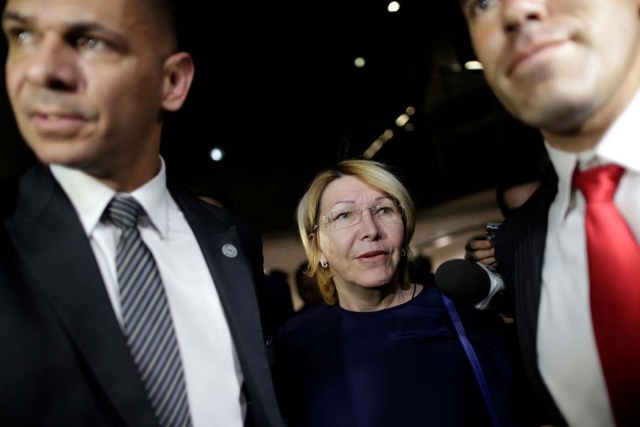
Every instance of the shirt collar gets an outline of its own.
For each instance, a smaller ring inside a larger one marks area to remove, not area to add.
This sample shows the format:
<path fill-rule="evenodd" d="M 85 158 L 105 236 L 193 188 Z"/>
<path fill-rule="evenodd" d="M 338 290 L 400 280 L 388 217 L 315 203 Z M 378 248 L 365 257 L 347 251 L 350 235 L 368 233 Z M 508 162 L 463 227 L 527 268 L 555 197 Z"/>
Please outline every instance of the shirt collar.
<path fill-rule="evenodd" d="M 607 131 L 599 143 L 594 149 L 576 153 L 571 153 L 554 148 L 545 141 L 545 145 L 554 168 L 558 177 L 558 192 L 556 198 L 556 203 L 561 212 L 566 213 L 570 206 L 572 194 L 572 180 L 574 170 L 578 167 L 582 170 L 596 166 L 611 163 L 615 163 L 633 171 L 640 171 L 640 132 L 638 128 L 637 119 L 640 115 L 640 90 L 629 105 Z"/>
<path fill-rule="evenodd" d="M 638 117 L 640 117 L 640 90 L 631 102 L 606 133 L 596 148 L 596 153 L 598 157 L 604 160 L 604 163 L 615 163 L 624 167 L 625 169 L 640 172 L 640 127 L 638 124 Z"/>
<path fill-rule="evenodd" d="M 557 175 L 558 179 L 558 192 L 556 196 L 555 202 L 559 207 L 562 212 L 566 212 L 569 207 L 569 204 L 572 192 L 572 180 L 573 172 L 578 162 L 578 155 L 575 153 L 566 152 L 555 148 L 545 141 L 545 145 L 549 155 L 550 160 Z"/>
<path fill-rule="evenodd" d="M 60 165 L 52 165 L 50 167 L 52 173 L 70 199 L 78 214 L 83 227 L 87 235 L 90 236 L 100 220 L 104 211 L 111 199 L 115 196 L 116 192 L 93 177 L 79 170 Z M 141 204 L 154 228 L 159 232 L 162 238 L 166 237 L 168 230 L 168 199 L 169 195 L 166 186 L 166 168 L 164 160 L 160 156 L 161 164 L 160 172 L 149 181 L 129 194 Z"/>

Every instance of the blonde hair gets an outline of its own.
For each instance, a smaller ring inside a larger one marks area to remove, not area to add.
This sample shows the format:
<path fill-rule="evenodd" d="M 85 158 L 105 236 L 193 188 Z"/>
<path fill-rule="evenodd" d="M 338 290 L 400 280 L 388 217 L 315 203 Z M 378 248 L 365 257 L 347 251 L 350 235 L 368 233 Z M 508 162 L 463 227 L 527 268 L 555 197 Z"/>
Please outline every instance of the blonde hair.
<path fill-rule="evenodd" d="M 298 203 L 296 216 L 299 233 L 308 262 L 308 268 L 304 273 L 311 277 L 315 276 L 325 303 L 329 305 L 335 305 L 338 301 L 338 297 L 331 271 L 320 267 L 320 251 L 316 234 L 316 225 L 320 218 L 320 203 L 322 195 L 329 184 L 339 178 L 346 176 L 353 176 L 365 183 L 384 192 L 400 205 L 403 211 L 404 235 L 403 248 L 406 256 L 402 256 L 398 269 L 399 279 L 402 287 L 406 288 L 409 284 L 408 264 L 409 254 L 409 245 L 415 229 L 415 206 L 407 189 L 401 181 L 391 171 L 389 166 L 378 161 L 358 159 L 342 160 L 334 167 L 323 170 L 317 174 Z"/>

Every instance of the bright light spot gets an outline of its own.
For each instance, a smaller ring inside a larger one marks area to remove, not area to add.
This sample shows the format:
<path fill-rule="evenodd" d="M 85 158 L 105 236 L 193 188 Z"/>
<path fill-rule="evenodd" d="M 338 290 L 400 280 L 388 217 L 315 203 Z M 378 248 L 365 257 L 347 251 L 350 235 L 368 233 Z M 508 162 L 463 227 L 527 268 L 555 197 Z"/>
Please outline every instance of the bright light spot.
<path fill-rule="evenodd" d="M 210 157 L 213 161 L 217 162 L 221 161 L 224 157 L 225 155 L 223 149 L 219 147 L 213 147 L 210 152 Z"/>
<path fill-rule="evenodd" d="M 388 5 L 387 8 L 388 12 L 396 12 L 400 9 L 400 5 L 399 2 L 395 1 L 391 1 Z"/>
<path fill-rule="evenodd" d="M 401 127 L 405 125 L 409 120 L 409 115 L 407 114 L 401 114 L 403 115 L 398 116 L 395 121 L 396 126 Z"/>
<path fill-rule="evenodd" d="M 356 57 L 354 61 L 354 65 L 358 68 L 362 68 L 365 66 L 366 62 L 364 58 L 362 57 Z"/>
<path fill-rule="evenodd" d="M 473 60 L 474 61 L 469 61 L 465 63 L 465 69 L 470 70 L 482 70 L 483 68 L 483 64 L 482 66 L 481 62 Z"/>
<path fill-rule="evenodd" d="M 452 244 L 453 240 L 451 236 L 447 235 L 448 236 L 444 236 L 440 237 L 433 241 L 432 246 L 435 248 L 441 248 L 449 245 Z"/>

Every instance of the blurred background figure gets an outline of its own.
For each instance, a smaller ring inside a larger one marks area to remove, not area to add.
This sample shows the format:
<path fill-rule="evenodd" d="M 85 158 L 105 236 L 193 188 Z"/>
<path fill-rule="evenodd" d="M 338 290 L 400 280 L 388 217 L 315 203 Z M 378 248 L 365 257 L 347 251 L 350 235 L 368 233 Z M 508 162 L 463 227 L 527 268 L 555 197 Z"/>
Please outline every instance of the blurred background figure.
<path fill-rule="evenodd" d="M 188 180 L 185 185 L 198 197 L 209 204 L 223 208 L 233 213 L 236 213 L 233 197 L 229 191 L 221 187 L 215 176 L 211 174 L 206 174 L 196 174 Z"/>
<path fill-rule="evenodd" d="M 548 179 L 550 170 L 552 166 L 547 152 L 545 150 L 530 153 L 534 158 L 522 158 L 507 168 L 505 176 L 498 183 L 496 187 L 496 201 L 502 216 L 501 220 L 508 218 L 532 196 L 540 186 L 544 180 Z M 496 262 L 494 248 L 494 241 L 485 234 L 474 237 L 468 241 L 465 247 L 465 259 L 479 261 L 486 265 L 495 267 Z"/>
<path fill-rule="evenodd" d="M 273 329 L 277 331 L 282 325 L 288 319 L 294 314 L 294 307 L 287 273 L 283 270 L 279 269 L 273 269 L 266 272 L 265 286 L 268 288 L 267 293 L 269 301 L 270 313 Z"/>
<path fill-rule="evenodd" d="M 433 284 L 434 276 L 432 269 L 433 268 L 431 258 L 421 253 L 409 258 L 409 277 L 412 282 L 427 285 Z"/>
<path fill-rule="evenodd" d="M 307 260 L 300 263 L 295 272 L 295 276 L 294 281 L 297 292 L 303 302 L 303 303 L 297 310 L 297 312 L 302 312 L 312 307 L 323 303 L 323 299 L 318 286 L 318 283 L 315 277 L 310 277 L 307 272 L 309 265 Z"/>

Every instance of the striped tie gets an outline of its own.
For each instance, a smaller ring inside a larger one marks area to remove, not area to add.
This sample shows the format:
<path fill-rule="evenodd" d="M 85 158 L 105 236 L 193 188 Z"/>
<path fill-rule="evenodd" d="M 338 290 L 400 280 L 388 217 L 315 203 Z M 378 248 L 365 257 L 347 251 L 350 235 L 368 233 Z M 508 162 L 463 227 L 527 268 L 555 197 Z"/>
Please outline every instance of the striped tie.
<path fill-rule="evenodd" d="M 144 214 L 144 210 L 135 199 L 118 195 L 110 203 L 107 209 L 110 221 L 122 231 L 116 247 L 116 263 L 121 302 L 124 332 L 133 357 L 161 426 L 166 427 L 190 426 L 191 422 L 180 354 L 174 331 L 170 313 L 164 290 L 154 258 L 140 236 L 137 226 L 138 218 Z"/>

